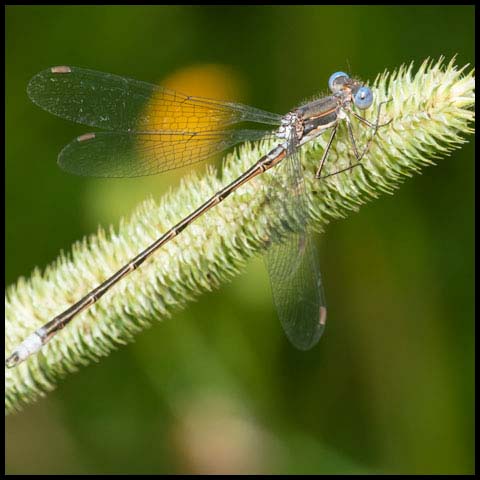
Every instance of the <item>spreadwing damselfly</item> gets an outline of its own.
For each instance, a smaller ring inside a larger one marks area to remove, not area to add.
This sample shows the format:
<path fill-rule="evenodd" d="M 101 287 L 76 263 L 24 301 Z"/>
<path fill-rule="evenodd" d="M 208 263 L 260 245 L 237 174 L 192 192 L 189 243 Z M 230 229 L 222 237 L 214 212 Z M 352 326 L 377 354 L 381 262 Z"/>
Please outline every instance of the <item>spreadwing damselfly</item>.
<path fill-rule="evenodd" d="M 62 168 L 74 174 L 101 177 L 133 177 L 156 174 L 202 161 L 242 142 L 263 139 L 270 132 L 276 142 L 275 146 L 232 182 L 224 187 L 90 292 L 23 340 L 6 360 L 6 367 L 13 367 L 35 353 L 80 313 L 95 303 L 120 280 L 138 268 L 160 248 L 178 235 L 193 222 L 250 180 L 275 167 L 283 171 L 282 196 L 274 190 L 275 182 L 269 193 L 275 215 L 290 220 L 289 234 L 276 235 L 273 229 L 269 250 L 265 256 L 275 306 L 285 333 L 294 346 L 307 351 L 318 342 L 324 331 L 327 312 L 316 248 L 308 229 L 307 199 L 302 169 L 298 153 L 301 146 L 330 129 L 330 136 L 316 171 L 316 178 L 320 180 L 360 165 L 379 127 L 380 109 L 383 102 L 379 103 L 375 124 L 355 112 L 370 108 L 373 101 L 372 89 L 343 72 L 335 72 L 328 81 L 331 94 L 303 105 L 282 116 L 241 104 L 190 96 L 147 83 L 76 67 L 60 66 L 40 72 L 29 83 L 28 92 L 31 99 L 43 109 L 62 118 L 106 131 L 81 135 L 63 149 L 59 155 L 58 162 Z M 345 122 L 356 162 L 348 167 L 322 177 L 323 168 L 340 122 Z M 370 138 L 360 150 L 351 127 L 353 118 L 372 130 Z M 243 123 L 263 124 L 263 129 L 235 129 L 231 127 Z"/>

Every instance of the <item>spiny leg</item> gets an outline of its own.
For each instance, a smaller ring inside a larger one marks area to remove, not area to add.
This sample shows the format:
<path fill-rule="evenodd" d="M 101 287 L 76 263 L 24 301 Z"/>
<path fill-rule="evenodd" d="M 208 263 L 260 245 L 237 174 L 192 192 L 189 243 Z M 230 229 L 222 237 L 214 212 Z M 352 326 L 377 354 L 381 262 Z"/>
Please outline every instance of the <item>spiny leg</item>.
<path fill-rule="evenodd" d="M 356 159 L 359 163 L 368 151 L 376 135 L 379 128 L 386 126 L 391 123 L 393 119 L 391 119 L 383 124 L 379 124 L 381 109 L 382 105 L 387 103 L 391 101 L 391 99 L 387 100 L 379 103 L 377 113 L 377 117 L 375 123 L 373 124 L 362 117 L 355 112 L 354 111 L 350 111 L 354 116 L 356 118 L 362 123 L 368 126 L 374 130 L 362 153 L 359 158 Z"/>
<path fill-rule="evenodd" d="M 359 162 L 356 163 L 350 166 L 327 175 L 319 178 L 321 179 L 325 179 L 327 178 L 344 172 L 354 170 L 352 169 L 358 166 L 362 166 L 363 168 L 363 165 L 360 160 Z"/>
<path fill-rule="evenodd" d="M 392 100 L 390 99 L 380 102 L 378 106 L 376 122 L 374 123 L 371 122 L 367 120 L 363 117 L 355 112 L 351 110 L 350 111 L 360 122 L 364 124 L 373 129 L 382 127 L 387 125 L 392 122 L 392 119 L 382 124 L 379 124 L 380 114 L 382 105 L 390 102 Z"/>
<path fill-rule="evenodd" d="M 315 178 L 319 179 L 325 162 L 332 143 L 334 138 L 336 134 L 337 128 L 338 125 L 335 125 L 332 130 L 330 137 L 326 146 L 323 154 L 318 168 L 316 173 Z"/>
<path fill-rule="evenodd" d="M 361 156 L 359 155 L 358 150 L 353 132 L 352 126 L 350 118 L 347 115 L 345 118 L 348 132 L 351 144 L 352 144 L 354 154 L 357 161 L 358 164 L 361 160 Z M 348 156 L 349 168 L 347 169 L 351 170 L 352 166 L 351 160 L 351 156 L 349 154 Z"/>
<path fill-rule="evenodd" d="M 345 171 L 350 170 L 355 166 L 359 164 L 361 158 L 359 155 L 352 129 L 350 119 L 346 116 L 347 126 L 348 130 L 350 139 L 353 146 L 354 152 L 357 162 L 352 166 L 351 162 L 349 157 L 349 167 L 347 168 L 322 177 L 320 174 L 322 170 L 329 151 L 337 130 L 338 125 L 333 126 L 333 130 L 321 159 L 320 164 L 315 176 L 316 179 L 322 179 L 327 178 L 331 176 Z"/>
<path fill-rule="evenodd" d="M 387 103 L 391 101 L 391 99 L 387 100 L 379 103 L 378 108 L 376 122 L 372 123 L 362 117 L 355 112 L 351 110 L 349 113 L 353 114 L 361 123 L 373 129 L 373 132 L 367 144 L 359 156 L 358 152 L 351 127 L 351 123 L 347 116 L 347 119 L 346 117 L 349 134 L 352 144 L 357 161 L 353 166 L 349 161 L 349 167 L 342 169 L 322 177 L 316 176 L 317 179 L 324 179 L 337 174 L 347 171 L 351 170 L 357 166 L 362 166 L 364 165 L 360 162 L 368 151 L 379 128 L 386 126 L 394 120 L 392 119 L 382 124 L 379 124 L 381 109 L 382 105 Z"/>

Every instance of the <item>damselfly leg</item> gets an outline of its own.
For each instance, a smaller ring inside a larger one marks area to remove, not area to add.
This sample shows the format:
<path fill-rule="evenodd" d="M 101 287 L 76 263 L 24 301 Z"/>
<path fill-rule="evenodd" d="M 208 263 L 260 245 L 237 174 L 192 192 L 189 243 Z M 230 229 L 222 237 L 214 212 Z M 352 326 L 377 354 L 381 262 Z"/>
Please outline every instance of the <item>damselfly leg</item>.
<path fill-rule="evenodd" d="M 315 177 L 317 179 L 325 179 L 344 172 L 351 171 L 357 166 L 364 166 L 361 162 L 364 157 L 369 150 L 374 139 L 377 134 L 379 128 L 389 125 L 393 119 L 391 119 L 383 123 L 379 123 L 381 114 L 381 109 L 383 105 L 391 101 L 390 99 L 378 103 L 377 115 L 375 123 L 370 122 L 354 111 L 348 108 L 348 111 L 346 121 L 349 137 L 352 148 L 356 160 L 355 164 L 351 164 L 349 157 L 349 166 L 323 176 L 321 174 L 330 150 L 334 138 L 336 133 L 336 126 L 332 131 L 332 133 L 323 153 Z M 351 121 L 348 117 L 348 114 L 352 114 L 361 124 L 366 126 L 372 130 L 372 132 L 361 153 L 358 152 L 357 142 L 356 142 L 351 123 Z"/>

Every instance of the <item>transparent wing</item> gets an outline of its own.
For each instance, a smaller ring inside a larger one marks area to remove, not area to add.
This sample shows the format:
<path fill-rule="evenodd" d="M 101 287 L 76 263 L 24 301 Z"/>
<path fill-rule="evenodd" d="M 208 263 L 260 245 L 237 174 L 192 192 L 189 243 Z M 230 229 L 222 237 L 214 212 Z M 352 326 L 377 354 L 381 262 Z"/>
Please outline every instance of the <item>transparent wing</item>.
<path fill-rule="evenodd" d="M 28 93 L 33 102 L 54 115 L 82 124 L 107 130 L 125 132 L 190 131 L 199 132 L 219 129 L 223 126 L 245 121 L 276 125 L 280 124 L 281 116 L 244 105 L 189 96 L 151 84 L 110 74 L 74 67 L 51 67 L 41 72 L 32 78 L 27 88 Z"/>
<path fill-rule="evenodd" d="M 282 326 L 291 343 L 300 350 L 308 350 L 318 342 L 324 331 L 327 312 L 316 247 L 314 241 L 307 228 L 307 207 L 305 187 L 301 166 L 297 152 L 291 147 L 287 157 L 273 172 L 274 179 L 270 188 L 271 213 L 279 217 L 275 220 L 277 227 L 273 229 L 272 243 L 265 257 L 270 279 L 273 299 Z"/>
<path fill-rule="evenodd" d="M 66 171 L 79 175 L 101 177 L 135 177 L 156 174 L 204 160 L 241 142 L 249 140 L 258 140 L 269 133 L 262 130 L 231 130 L 225 131 L 199 133 L 195 132 L 184 132 L 180 133 L 162 132 L 148 134 L 136 133 L 106 132 L 91 133 L 80 136 L 65 147 L 61 152 L 58 159 L 59 165 Z"/>

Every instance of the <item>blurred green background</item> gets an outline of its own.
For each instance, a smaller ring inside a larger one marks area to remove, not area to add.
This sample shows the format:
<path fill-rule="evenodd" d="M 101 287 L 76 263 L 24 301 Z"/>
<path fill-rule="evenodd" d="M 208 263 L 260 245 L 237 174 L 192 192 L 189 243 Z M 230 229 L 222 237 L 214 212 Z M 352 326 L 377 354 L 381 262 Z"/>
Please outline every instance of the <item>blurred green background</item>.
<path fill-rule="evenodd" d="M 329 325 L 318 347 L 306 353 L 294 350 L 285 338 L 275 315 L 261 258 L 252 262 L 241 277 L 138 336 L 136 342 L 66 379 L 49 396 L 6 419 L 6 472 L 11 474 L 136 473 L 474 473 L 474 270 L 474 151 L 472 142 L 408 182 L 392 197 L 386 195 L 345 220 L 331 224 L 321 239 L 322 268 L 329 308 Z M 412 59 L 417 67 L 426 57 L 457 56 L 458 66 L 474 61 L 474 7 L 331 7 L 317 6 L 287 7 L 101 6 L 59 7 L 7 6 L 6 17 L 6 284 L 52 262 L 61 251 L 100 225 L 115 224 L 145 197 L 159 197 L 168 186 L 176 184 L 185 171 L 142 180 L 96 180 L 69 176 L 56 167 L 56 156 L 65 143 L 89 129 L 57 118 L 32 105 L 25 92 L 29 79 L 40 70 L 55 65 L 70 64 L 173 86 L 190 93 L 226 97 L 283 114 L 306 97 L 326 90 L 327 77 L 336 70 L 351 71 L 367 81 Z"/>

